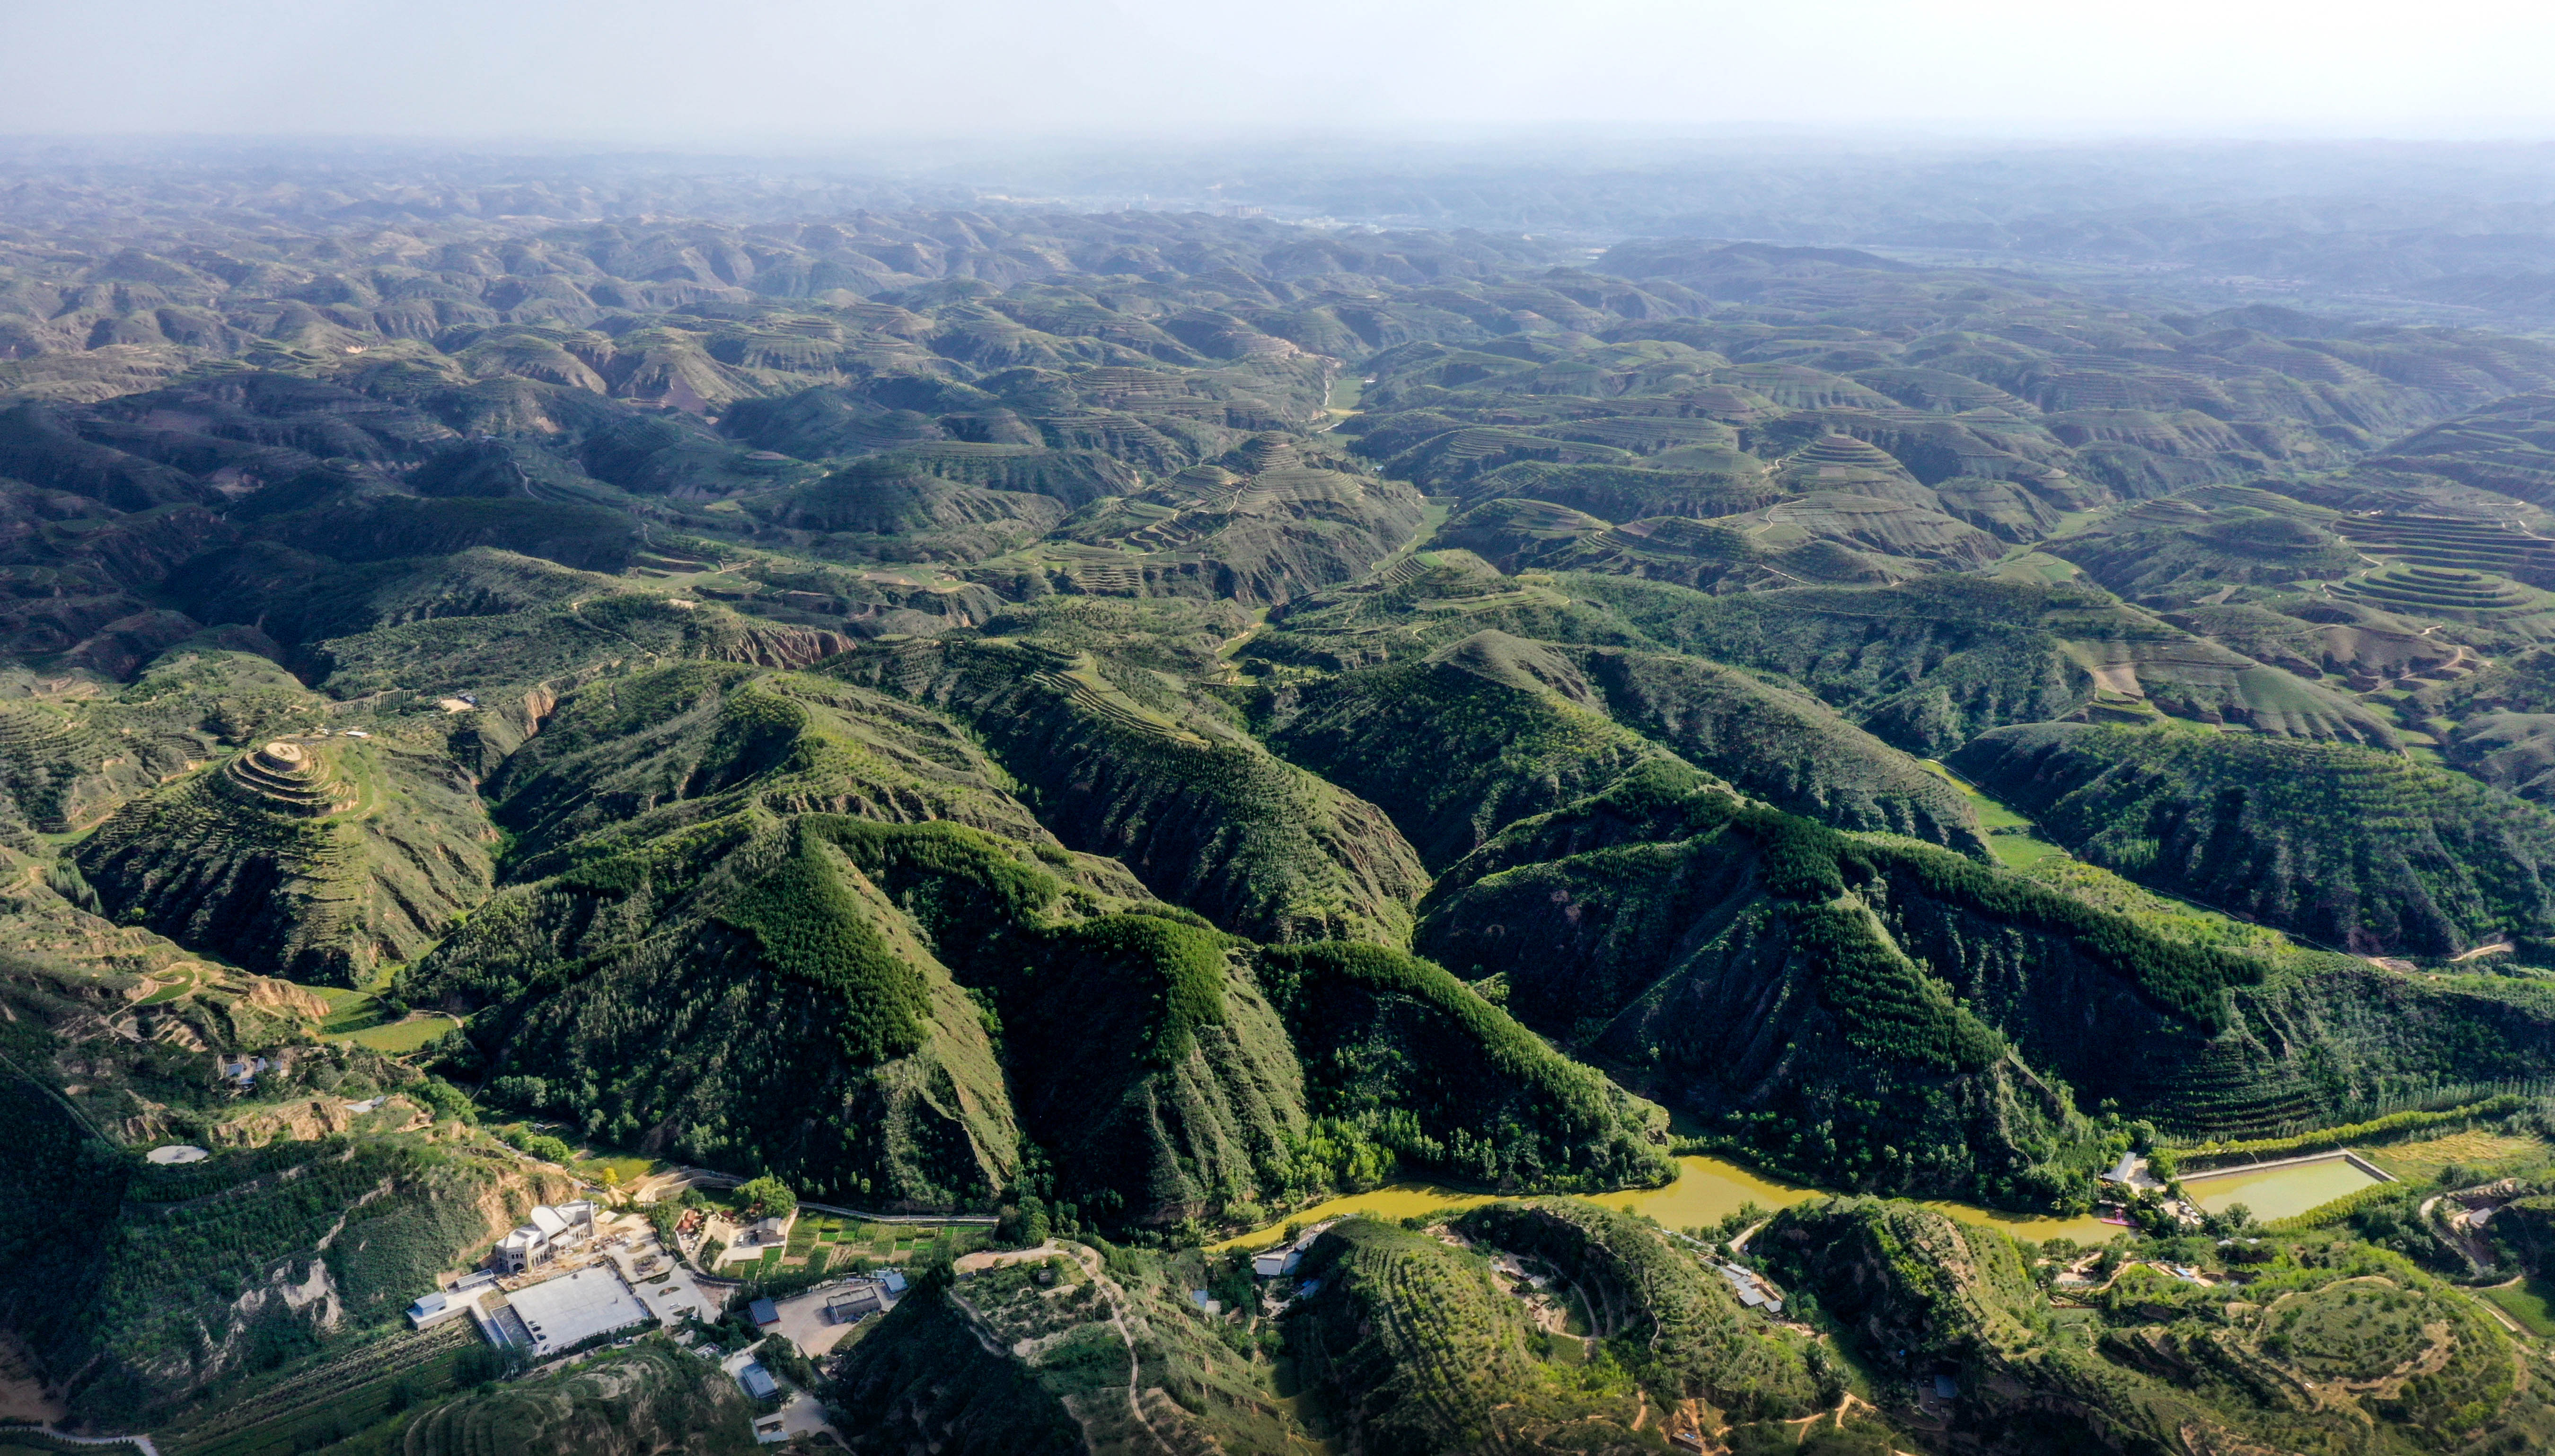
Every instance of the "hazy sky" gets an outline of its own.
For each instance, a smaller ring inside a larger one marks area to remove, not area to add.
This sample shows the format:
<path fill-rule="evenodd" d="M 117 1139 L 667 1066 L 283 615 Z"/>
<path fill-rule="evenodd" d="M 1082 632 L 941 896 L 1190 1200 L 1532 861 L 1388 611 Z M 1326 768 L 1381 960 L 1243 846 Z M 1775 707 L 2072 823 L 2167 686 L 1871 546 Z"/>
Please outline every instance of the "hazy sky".
<path fill-rule="evenodd" d="M 2555 3 L 2239 0 L 1310 0 L 1249 6 L 1212 0 L 0 0 L 0 134 L 183 133 L 532 139 L 719 146 L 791 142 L 833 147 L 910 136 L 1060 137 L 1134 133 L 1174 140 L 1254 133 L 1511 127 L 1569 122 L 1647 127 L 1875 129 L 1896 123 L 2007 134 L 2555 136 Z"/>

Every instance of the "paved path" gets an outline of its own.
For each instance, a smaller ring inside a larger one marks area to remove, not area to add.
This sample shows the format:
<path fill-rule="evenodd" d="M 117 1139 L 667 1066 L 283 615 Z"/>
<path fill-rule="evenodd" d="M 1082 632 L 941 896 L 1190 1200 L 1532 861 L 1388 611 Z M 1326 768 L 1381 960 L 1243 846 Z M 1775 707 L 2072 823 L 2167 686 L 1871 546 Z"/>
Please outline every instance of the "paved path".
<path fill-rule="evenodd" d="M 690 1270 L 659 1244 L 652 1234 L 632 1239 L 631 1247 L 605 1252 L 644 1306 L 665 1325 L 672 1327 L 686 1311 L 708 1324 L 716 1322 L 724 1308 L 727 1291 L 703 1289 Z M 655 1273 L 643 1275 L 638 1271 L 639 1261 L 652 1254 L 664 1261 Z"/>

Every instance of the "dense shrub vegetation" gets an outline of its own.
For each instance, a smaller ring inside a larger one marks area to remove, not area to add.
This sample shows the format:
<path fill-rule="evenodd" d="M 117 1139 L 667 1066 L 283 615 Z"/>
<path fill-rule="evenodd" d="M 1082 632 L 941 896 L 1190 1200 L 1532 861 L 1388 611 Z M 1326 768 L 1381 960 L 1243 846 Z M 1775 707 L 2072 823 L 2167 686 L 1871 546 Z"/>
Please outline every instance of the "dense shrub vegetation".
<path fill-rule="evenodd" d="M 906 1254 L 908 1297 L 824 1362 L 762 1345 L 858 1450 L 1475 1453 L 1933 1449 L 2491 1454 L 2555 1446 L 2554 1370 L 2450 1287 L 2545 1264 L 2543 1119 L 2515 1100 L 2551 1054 L 2554 553 L 2523 524 L 2555 494 L 2555 349 L 2477 328 L 2471 292 L 2404 302 L 2443 328 L 2163 299 L 2197 252 L 2126 281 L 2073 242 L 2071 285 L 1834 249 L 1637 240 L 1592 260 L 1555 240 L 1156 212 L 887 211 L 662 178 L 473 189 L 466 161 L 426 188 L 204 172 L 183 196 L 134 197 L 122 174 L 15 186 L 0 282 L 0 1325 L 80 1420 L 199 1454 L 744 1451 L 747 1405 L 718 1367 L 651 1340 L 534 1379 L 397 1312 L 590 1158 L 697 1162 L 739 1177 L 746 1203 L 984 1216 Z M 2153 1197 L 2105 1250 L 2029 1246 L 1908 1203 L 1823 1198 L 1679 1232 L 1558 1195 L 1318 1233 L 1294 1277 L 1258 1282 L 1234 1234 L 1292 1244 L 1318 1202 L 1424 1178 L 1507 1199 L 1657 1187 L 1700 1151 L 1817 1186 L 2083 1215 L 2122 1151 L 2194 1164 L 2458 1129 L 2383 1191 L 2266 1228 L 2224 1210 L 2185 1228 Z M 808 1224 L 736 1296 L 830 1279 Z M 1832 199 L 1720 231 L 1848 235 L 1867 225 Z M 2056 231 L 1956 196 L 2009 253 Z M 2175 235 L 2110 212 L 2097 253 Z M 2222 218 L 2210 277 L 2262 253 Z M 1739 1301 L 1754 1270 L 1782 1293 L 1786 1324 Z M 2274 229 L 2309 256 L 2320 203 Z M 2406 277 L 2447 264 L 2390 233 Z"/>

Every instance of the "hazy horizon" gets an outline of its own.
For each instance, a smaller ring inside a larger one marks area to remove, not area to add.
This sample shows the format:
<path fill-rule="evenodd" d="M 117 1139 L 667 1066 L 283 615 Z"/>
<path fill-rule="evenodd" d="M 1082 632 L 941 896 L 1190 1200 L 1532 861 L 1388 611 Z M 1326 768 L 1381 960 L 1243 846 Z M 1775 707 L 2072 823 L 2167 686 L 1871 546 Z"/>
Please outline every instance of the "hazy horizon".
<path fill-rule="evenodd" d="M 2538 73 L 2555 47 L 2555 11 L 2492 0 L 2451 0 L 2416 17 L 2368 5 L 2166 3 L 2145 8 L 2131 28 L 2113 13 L 2057 13 L 2008 0 L 1898 5 L 1831 0 L 1785 8 L 1604 0 L 1565 13 L 1505 0 L 1470 6 L 1314 0 L 1278 12 L 1134 0 L 975 0 L 922 12 L 783 0 L 722 11 L 713 25 L 662 0 L 518 6 L 461 0 L 426 14 L 386 4 L 262 0 L 216 9 L 156 0 L 110 0 L 82 7 L 0 7 L 0 134 L 34 140 L 101 137 L 430 142 L 790 154 L 914 147 L 1314 144 L 1384 137 L 1481 142 L 1547 134 L 1880 143 L 2555 138 L 2555 100 Z"/>

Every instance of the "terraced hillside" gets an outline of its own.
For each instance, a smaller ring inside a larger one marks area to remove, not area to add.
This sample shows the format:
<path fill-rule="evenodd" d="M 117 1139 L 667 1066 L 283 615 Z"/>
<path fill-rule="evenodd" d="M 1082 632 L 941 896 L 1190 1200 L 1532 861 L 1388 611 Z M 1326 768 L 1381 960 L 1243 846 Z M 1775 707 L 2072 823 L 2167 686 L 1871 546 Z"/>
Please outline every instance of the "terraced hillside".
<path fill-rule="evenodd" d="M 2525 1449 L 2546 1439 L 2555 1416 L 2537 1386 L 2538 1359 L 2468 1297 L 2390 1253 L 2352 1247 L 2276 1249 L 2231 1312 L 2214 1292 L 2148 1270 L 2129 1271 L 2096 1296 L 2090 1342 L 2057 1322 L 2012 1240 L 1908 1204 L 1833 1199 L 1785 1209 L 1755 1243 L 1777 1274 L 1816 1294 L 1874 1365 L 1884 1409 L 1977 1450 L 2011 1451 L 2258 1447 L 2303 1452 Z M 1957 1393 L 1948 1400 L 1910 1401 L 1907 1391 L 1936 1389 L 1939 1380 Z"/>
<path fill-rule="evenodd" d="M 2454 774 L 2345 746 L 2283 743 L 2266 739 L 2070 725 L 2001 729 L 1976 740 L 1952 759 L 1962 771 L 2034 817 L 2042 830 L 2092 860 L 2152 885 L 2334 944 L 2365 951 L 2451 954 L 2500 937 L 2545 935 L 2551 912 L 2542 882 L 2555 835 L 2538 811 Z"/>
<path fill-rule="evenodd" d="M 1877 736 L 1913 751 L 1945 753 L 1978 733 L 2007 723 L 2121 715 L 2142 719 L 2162 710 L 2199 722 L 2234 722 L 2266 734 L 2394 746 L 2394 731 L 2376 711 L 2340 688 L 2251 658 L 2083 585 L 1941 577 L 1887 588 L 1809 587 L 1709 598 L 1673 586 L 1576 574 L 1557 583 L 1606 608 L 1659 647 L 1782 673 L 1817 694 Z"/>
<path fill-rule="evenodd" d="M 226 1151 L 192 1163 L 156 1164 L 110 1145 L 70 1107 L 25 1079 L 13 1078 L 0 1096 L 15 1151 L 6 1172 L 12 1198 L 25 1210 L 7 1279 L 7 1295 L 30 1337 L 29 1353 L 42 1370 L 80 1373 L 65 1385 L 82 1417 L 130 1426 L 167 1418 L 190 1401 L 225 1393 L 246 1377 L 312 1354 L 340 1356 L 383 1333 L 431 1276 L 512 1225 L 514 1212 L 565 1186 L 528 1173 L 503 1152 L 450 1124 L 446 1138 L 359 1134 Z M 13 1050 L 35 1065 L 46 1035 L 23 1021 Z M 129 1078 L 136 1090 L 156 1090 L 146 1074 Z"/>
<path fill-rule="evenodd" d="M 1495 1285 L 1483 1263 L 1422 1234 L 1365 1219 L 1335 1225 L 1309 1253 L 1303 1269 L 1322 1288 L 1288 1312 L 1287 1338 L 1326 1413 L 1364 1449 L 1398 1453 L 1433 1453 L 1492 1448 L 1537 1450 L 1567 1430 L 1574 1449 L 1638 1450 L 1627 1394 L 1574 1392 L 1528 1352 L 1526 1320 L 1519 1302 Z"/>
<path fill-rule="evenodd" d="M 1795 1419 L 1836 1403 L 1840 1379 L 1827 1351 L 1789 1329 L 1771 1326 L 1749 1313 L 1724 1275 L 1705 1267 L 1693 1242 L 1646 1221 L 1576 1199 L 1492 1204 L 1464 1214 L 1453 1228 L 1476 1245 L 1517 1256 L 1554 1274 L 1594 1337 L 1635 1354 L 1633 1375 L 1665 1411 L 1698 1400 L 1738 1424 Z"/>
<path fill-rule="evenodd" d="M 1844 1386 L 1826 1350 L 1744 1310 L 1721 1274 L 1705 1269 L 1697 1249 L 1645 1222 L 1567 1201 L 1493 1205 L 1424 1231 L 1359 1218 L 1336 1224 L 1306 1253 L 1304 1292 L 1284 1313 L 1285 1336 L 1308 1387 L 1303 1408 L 1360 1449 L 1415 1453 L 1487 1450 L 1628 1452 L 1654 1448 L 1662 1430 L 1741 1442 L 1784 1442 L 1811 1415 L 1836 1404 Z M 1867 1440 L 1886 1437 L 1886 1429 L 1865 1420 L 1856 1433 Z"/>
<path fill-rule="evenodd" d="M 952 1286 L 939 1281 L 905 1299 L 841 1358 L 826 1393 L 834 1404 L 853 1414 L 843 1427 L 853 1451 L 904 1452 L 919 1441 L 952 1453 L 1245 1452 L 1276 1456 L 1300 1447 L 1309 1434 L 1298 1401 L 1278 1396 L 1276 1372 L 1252 1348 L 1275 1324 L 1256 1309 L 1224 1308 L 1229 1297 L 1249 1291 L 1249 1276 L 1191 1250 L 1167 1256 L 1058 1241 L 1050 1249 L 986 1270 Z M 1192 1291 L 1210 1281 L 1225 1297 L 1211 1313 Z"/>
<path fill-rule="evenodd" d="M 1942 780 L 1837 718 L 1818 703 L 1709 663 L 1681 656 L 1537 644 L 1491 629 L 1463 639 L 1410 666 L 1364 668 L 1320 681 L 1283 680 L 1258 712 L 1263 734 L 1287 756 L 1377 801 L 1402 825 L 1430 863 L 1440 871 L 1519 818 L 1559 807 L 1676 754 L 1751 794 L 1844 827 L 1891 830 L 1977 852 L 1981 842 L 1966 808 Z"/>
<path fill-rule="evenodd" d="M 323 984 L 358 986 L 422 953 L 489 893 L 493 830 L 467 777 L 439 754 L 393 741 L 338 737 L 271 740 L 166 789 L 133 800 L 83 842 L 75 861 L 111 910 L 194 946 L 273 974 Z"/>
<path fill-rule="evenodd" d="M 664 1340 L 647 1340 L 630 1350 L 547 1380 L 477 1394 L 428 1408 L 405 1425 L 397 1449 L 405 1456 L 454 1456 L 491 1449 L 579 1451 L 606 1456 L 651 1456 L 678 1452 L 690 1456 L 723 1456 L 756 1451 L 751 1402 L 716 1367 L 689 1357 Z"/>
<path fill-rule="evenodd" d="M 1162 214 L 872 211 L 825 221 L 610 220 L 528 192 L 437 215 L 422 193 L 349 223 L 257 197 L 89 211 L 90 232 L 0 238 L 0 984 L 11 1204 L 0 1325 L 85 1420 L 161 1428 L 174 1448 L 742 1450 L 744 1404 L 707 1363 L 650 1344 L 502 1386 L 390 1328 L 400 1304 L 557 1181 L 473 1129 L 478 1115 L 537 1120 L 599 1153 L 699 1165 L 868 1210 L 990 1215 L 1007 1265 L 961 1280 L 933 1268 L 814 1381 L 859 1451 L 1650 1451 L 1676 1431 L 1735 1450 L 2533 1450 L 2544 1364 L 2391 1253 L 2440 1239 L 2410 1186 L 2290 1239 L 2215 1207 L 2189 1231 L 2133 1195 L 2117 1251 L 2060 1317 L 2036 1287 L 2090 1251 L 2021 1249 L 1901 1205 L 1825 1202 L 1674 1232 L 1567 1197 L 1663 1186 L 1696 1152 L 1817 1186 L 2083 1216 L 2124 1150 L 2170 1173 L 2172 1140 L 2295 1134 L 2540 1077 L 2555 1044 L 2546 960 L 2555 517 L 2531 461 L 2555 357 L 2539 340 L 2185 301 L 1829 249 L 1628 242 L 1598 265 L 1546 241 Z M 1527 1201 L 1328 1230 L 1294 1277 L 1257 1285 L 1217 1241 L 1402 1178 Z M 1782 1329 L 1734 1297 L 1727 1260 L 1761 1261 L 1795 1296 Z M 2522 1106 L 2477 1139 L 2535 1148 L 2545 1111 Z M 2251 1284 L 2247 1291 L 2119 1269 L 2128 1256 Z"/>
<path fill-rule="evenodd" d="M 1955 1193 L 2038 1207 L 2084 1206 L 2099 1141 L 2073 1099 L 2100 1100 L 2197 1132 L 2291 1123 L 2327 1099 L 2436 1078 L 2514 1076 L 2555 1031 L 2529 988 L 2491 980 L 2445 985 L 2383 973 L 2352 958 L 2244 954 L 2172 935 L 2028 879 L 1907 841 L 1838 833 L 1740 800 L 1716 786 L 1637 781 L 1549 815 L 1520 821 L 1442 877 L 1424 905 L 1416 946 L 1460 974 L 1500 986 L 1521 1022 L 1615 1066 L 1642 1092 L 1697 1117 L 1764 1162 L 1829 1186 Z"/>

